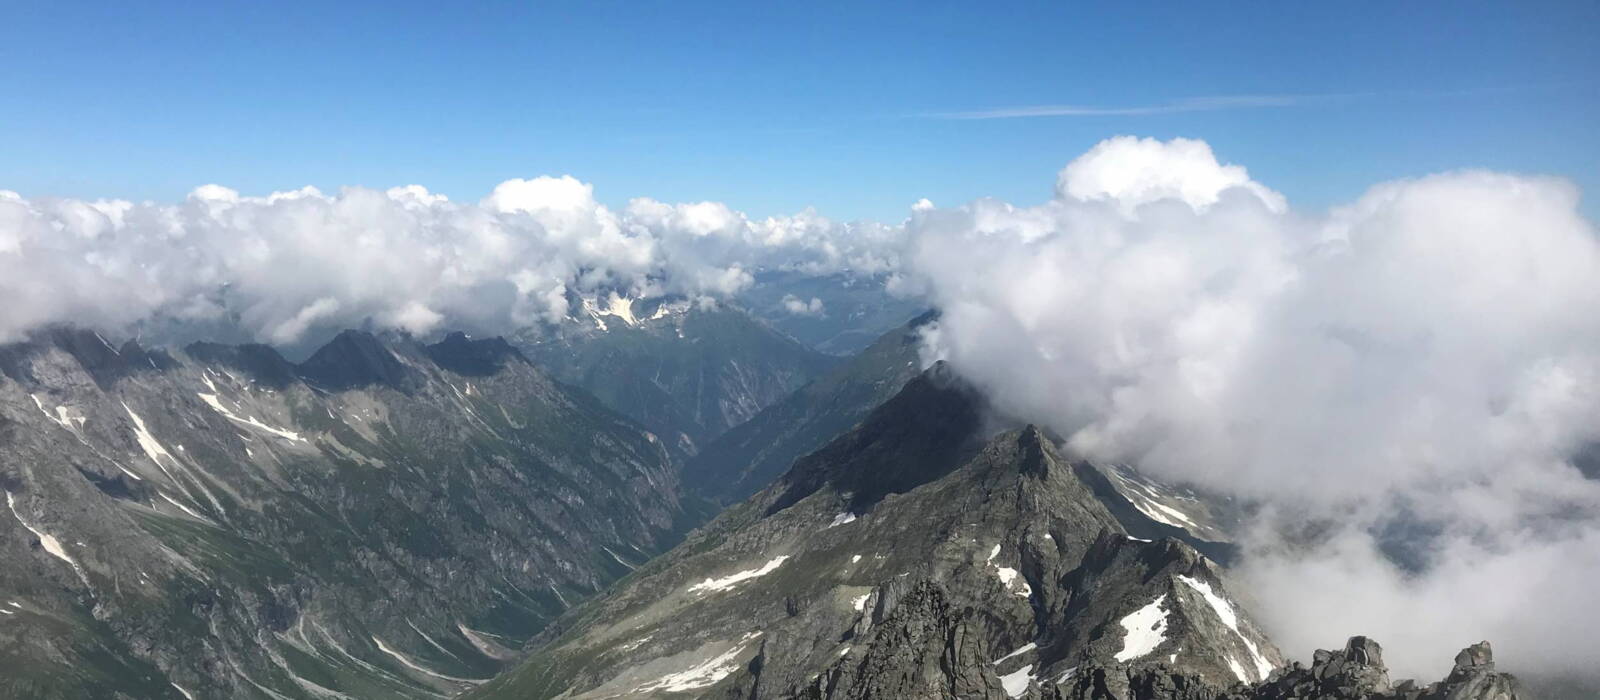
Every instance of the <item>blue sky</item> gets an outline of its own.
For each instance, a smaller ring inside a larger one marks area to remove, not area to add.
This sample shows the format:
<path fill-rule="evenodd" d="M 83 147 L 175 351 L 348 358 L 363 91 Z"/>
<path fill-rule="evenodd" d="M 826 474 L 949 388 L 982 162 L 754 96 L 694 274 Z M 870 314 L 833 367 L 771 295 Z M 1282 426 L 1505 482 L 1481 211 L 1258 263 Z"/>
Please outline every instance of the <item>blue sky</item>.
<path fill-rule="evenodd" d="M 600 200 L 617 205 L 636 195 L 674 201 L 719 200 L 758 216 L 815 207 L 833 217 L 898 220 L 920 196 L 949 205 L 987 195 L 1027 204 L 1048 198 L 1056 170 L 1105 136 L 1198 137 L 1303 208 L 1345 202 L 1378 181 L 1464 166 L 1565 175 L 1585 188 L 1585 211 L 1594 217 L 1600 192 L 1600 3 L 1128 3 L 836 3 L 677 3 L 653 2 L 496 3 L 132 3 L 12 2 L 0 24 L 0 61 L 8 76 L 0 101 L 0 187 L 25 194 L 175 200 L 198 184 L 216 182 L 253 194 L 299 186 L 422 184 L 457 199 L 476 200 L 505 178 L 568 173 L 594 184 Z M 1072 105 L 1072 115 L 959 120 L 951 114 Z"/>

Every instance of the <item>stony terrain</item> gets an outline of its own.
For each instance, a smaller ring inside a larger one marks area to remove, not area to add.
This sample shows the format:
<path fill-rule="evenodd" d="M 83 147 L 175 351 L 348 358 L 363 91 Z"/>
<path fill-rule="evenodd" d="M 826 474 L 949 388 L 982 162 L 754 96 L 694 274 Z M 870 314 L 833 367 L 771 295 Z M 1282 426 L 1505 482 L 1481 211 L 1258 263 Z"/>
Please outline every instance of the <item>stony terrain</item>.
<path fill-rule="evenodd" d="M 348 331 L 297 366 L 264 346 L 193 345 L 182 351 L 145 350 L 132 341 L 116 348 L 94 333 L 60 330 L 0 349 L 0 482 L 6 502 L 0 525 L 0 696 L 21 698 L 400 698 L 449 696 L 495 674 L 523 643 L 566 609 L 672 545 L 695 522 L 677 502 L 676 472 L 659 438 L 544 374 L 502 340 L 470 340 L 457 334 L 434 346 Z"/>

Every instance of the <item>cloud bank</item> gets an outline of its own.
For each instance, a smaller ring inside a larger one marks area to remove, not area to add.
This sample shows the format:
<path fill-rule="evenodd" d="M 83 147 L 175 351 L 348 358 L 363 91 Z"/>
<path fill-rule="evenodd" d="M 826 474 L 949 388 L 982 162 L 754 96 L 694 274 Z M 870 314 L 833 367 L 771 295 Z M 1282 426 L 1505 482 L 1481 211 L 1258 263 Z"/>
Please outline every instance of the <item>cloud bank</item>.
<path fill-rule="evenodd" d="M 610 289 L 633 295 L 678 294 L 729 297 L 751 285 L 756 269 L 793 269 L 812 274 L 878 274 L 897 267 L 899 227 L 834 222 L 810 210 L 791 217 L 752 219 L 719 203 L 668 204 L 637 198 L 619 212 L 598 204 L 589 185 L 567 176 L 504 181 L 479 203 L 456 203 L 416 185 L 382 191 L 353 187 L 328 195 L 311 188 L 251 198 L 215 184 L 197 188 L 180 204 L 22 197 L 0 190 L 0 295 L 9 302 L 0 313 L 0 342 L 13 341 L 44 325 L 67 323 L 129 333 L 156 321 L 234 326 L 253 339 L 276 344 L 294 343 L 309 333 L 369 324 L 424 333 L 451 326 L 503 332 L 567 315 L 570 296 Z"/>
<path fill-rule="evenodd" d="M 1354 202 L 1325 214 L 1301 214 L 1239 166 L 1220 163 L 1202 141 L 1117 138 L 1101 144 L 1062 170 L 1054 200 L 1028 208 L 986 199 L 960 208 L 915 211 L 908 223 L 907 287 L 921 290 L 945 313 L 927 349 L 982 385 L 1005 411 L 1055 428 L 1077 453 L 1264 501 L 1273 515 L 1260 521 L 1244 573 L 1287 650 L 1302 655 L 1355 633 L 1371 634 L 1392 647 L 1399 672 L 1434 677 L 1459 647 L 1486 637 L 1502 644 L 1508 664 L 1528 670 L 1576 669 L 1600 642 L 1592 611 L 1600 609 L 1599 484 L 1581 477 L 1568 461 L 1579 447 L 1600 438 L 1600 248 L 1594 227 L 1577 213 L 1578 191 L 1564 180 L 1467 171 L 1377 185 Z M 1382 552 L 1399 542 L 1416 554 L 1404 569 Z"/>

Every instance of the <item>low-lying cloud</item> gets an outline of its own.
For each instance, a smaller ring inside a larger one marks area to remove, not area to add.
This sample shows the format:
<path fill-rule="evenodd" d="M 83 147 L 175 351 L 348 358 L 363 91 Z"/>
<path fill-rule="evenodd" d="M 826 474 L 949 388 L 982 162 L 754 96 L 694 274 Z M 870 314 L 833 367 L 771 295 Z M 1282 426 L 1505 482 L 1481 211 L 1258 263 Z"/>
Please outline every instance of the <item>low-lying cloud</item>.
<path fill-rule="evenodd" d="M 1485 637 L 1499 641 L 1513 667 L 1574 669 L 1600 642 L 1600 632 L 1585 623 L 1600 606 L 1600 560 L 1595 557 L 1600 486 L 1570 466 L 1573 453 L 1600 436 L 1600 248 L 1594 227 L 1577 213 L 1578 190 L 1559 179 L 1464 171 L 1376 185 L 1354 202 L 1323 214 L 1300 213 L 1238 166 L 1219 163 L 1203 142 L 1118 138 L 1103 143 L 1062 170 L 1054 200 L 1028 208 L 986 199 L 958 208 L 912 213 L 905 285 L 927 294 L 944 315 L 928 349 L 988 390 L 1002 410 L 1055 428 L 1075 452 L 1094 459 L 1133 463 L 1160 475 L 1260 500 L 1276 515 L 1254 534 L 1244 572 L 1288 651 L 1301 655 L 1355 633 L 1371 634 L 1395 647 L 1399 671 L 1434 676 L 1456 649 Z M 1379 551 L 1397 539 L 1418 553 L 1405 567 Z M 1320 536 L 1291 542 L 1281 535 L 1316 522 Z"/>
<path fill-rule="evenodd" d="M 835 222 L 810 211 L 787 217 L 752 219 L 719 203 L 668 204 L 641 197 L 616 212 L 596 202 L 591 185 L 566 176 L 504 181 L 479 203 L 456 203 L 416 185 L 380 191 L 352 186 L 330 195 L 311 188 L 251 198 L 215 184 L 197 188 L 180 204 L 22 197 L 0 190 L 0 293 L 9 303 L 0 313 L 0 342 L 15 340 L 42 326 L 62 322 L 127 333 L 156 321 L 230 326 L 261 342 L 291 344 L 310 333 L 368 324 L 425 333 L 450 326 L 503 331 L 559 319 L 569 313 L 570 295 L 612 290 L 637 296 L 665 294 L 728 297 L 746 289 L 759 269 L 792 269 L 811 274 L 878 274 L 896 267 L 900 227 Z"/>

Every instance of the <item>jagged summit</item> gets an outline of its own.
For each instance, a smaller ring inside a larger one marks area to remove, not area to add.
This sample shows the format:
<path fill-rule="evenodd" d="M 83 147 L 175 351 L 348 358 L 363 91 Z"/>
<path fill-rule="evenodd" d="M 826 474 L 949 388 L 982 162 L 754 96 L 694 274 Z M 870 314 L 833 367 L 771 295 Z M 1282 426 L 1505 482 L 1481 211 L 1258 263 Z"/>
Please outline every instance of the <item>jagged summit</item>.
<path fill-rule="evenodd" d="M 960 464 L 977 446 L 986 404 L 979 393 L 957 377 L 944 363 L 938 363 L 907 383 L 894 397 L 870 413 L 858 427 L 822 449 L 797 461 L 789 472 L 777 482 L 780 494 L 769 508 L 769 513 L 786 508 L 828 484 L 841 493 L 850 493 L 849 510 L 862 513 L 890 493 L 900 493 L 939 478 Z"/>
<path fill-rule="evenodd" d="M 300 370 L 269 345 L 259 344 L 231 345 L 206 342 L 196 342 L 185 347 L 185 353 L 200 361 L 231 369 L 265 386 L 281 389 L 298 379 Z"/>
<path fill-rule="evenodd" d="M 29 359 L 51 348 L 57 349 L 71 356 L 93 382 L 105 390 L 111 388 L 122 378 L 144 371 L 168 369 L 173 366 L 173 359 L 163 350 L 146 350 L 134 339 L 129 339 L 118 349 L 97 332 L 88 329 L 66 326 L 54 326 L 34 334 L 28 341 L 0 346 L 0 373 L 14 380 L 23 381 L 32 379 Z"/>
<path fill-rule="evenodd" d="M 344 390 L 377 384 L 405 389 L 411 383 L 404 365 L 377 336 L 365 331 L 345 330 L 315 352 L 297 367 L 300 376 L 330 390 Z"/>
<path fill-rule="evenodd" d="M 438 343 L 425 347 L 425 353 L 438 365 L 465 376 L 489 376 L 499 371 L 508 363 L 515 362 L 528 363 L 527 359 L 503 337 L 496 337 L 474 340 L 462 332 L 452 332 Z"/>

